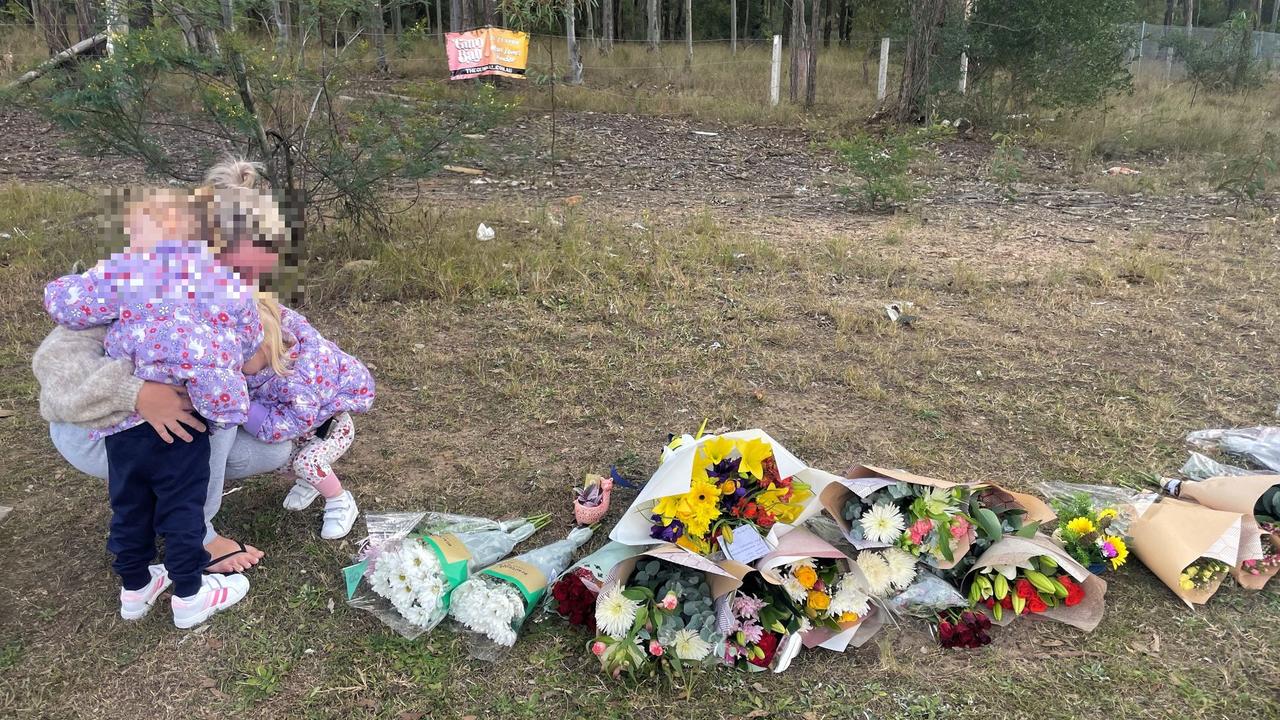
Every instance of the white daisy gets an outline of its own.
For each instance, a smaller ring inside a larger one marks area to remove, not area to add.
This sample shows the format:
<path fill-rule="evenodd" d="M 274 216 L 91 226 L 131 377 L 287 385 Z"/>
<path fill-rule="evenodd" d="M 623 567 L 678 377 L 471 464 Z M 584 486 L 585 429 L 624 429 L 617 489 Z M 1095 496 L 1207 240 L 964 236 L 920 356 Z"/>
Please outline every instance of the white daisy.
<path fill-rule="evenodd" d="M 517 636 L 514 625 L 523 617 L 525 609 L 523 601 L 516 590 L 507 583 L 499 581 L 490 582 L 487 578 L 473 577 L 458 587 L 453 593 L 450 614 L 463 625 L 473 631 L 484 635 L 497 644 L 510 647 L 515 643 Z"/>
<path fill-rule="evenodd" d="M 884 597 L 892 588 L 889 565 L 881 554 L 877 552 L 861 552 L 857 559 L 857 563 L 868 583 L 868 590 L 873 596 Z"/>
<path fill-rule="evenodd" d="M 896 541 L 902 534 L 905 528 L 905 521 L 900 511 L 895 505 L 888 503 L 877 503 L 861 517 L 860 521 L 864 538 L 872 542 L 881 543 L 891 543 Z"/>
<path fill-rule="evenodd" d="M 795 602 L 802 603 L 806 601 L 808 597 L 808 591 L 794 575 L 789 574 L 783 577 L 782 587 Z"/>
<path fill-rule="evenodd" d="M 617 583 L 599 595 L 596 605 L 596 624 L 600 631 L 614 638 L 622 638 L 629 632 L 635 619 L 639 604 L 623 595 L 623 587 Z"/>
<path fill-rule="evenodd" d="M 896 589 L 905 589 L 915 579 L 917 568 L 917 561 L 915 557 L 899 548 L 891 548 L 884 551 L 883 556 L 889 571 L 890 582 Z"/>
<path fill-rule="evenodd" d="M 842 577 L 836 592 L 832 597 L 828 612 L 831 617 L 838 617 L 846 613 L 854 613 L 861 617 L 866 616 L 870 609 L 869 603 L 870 597 L 858 587 L 852 574 L 848 574 Z"/>
<path fill-rule="evenodd" d="M 668 640 L 663 644 L 672 649 L 679 660 L 700 661 L 706 658 L 712 650 L 711 645 L 702 639 L 696 631 L 686 628 L 678 631 Z"/>

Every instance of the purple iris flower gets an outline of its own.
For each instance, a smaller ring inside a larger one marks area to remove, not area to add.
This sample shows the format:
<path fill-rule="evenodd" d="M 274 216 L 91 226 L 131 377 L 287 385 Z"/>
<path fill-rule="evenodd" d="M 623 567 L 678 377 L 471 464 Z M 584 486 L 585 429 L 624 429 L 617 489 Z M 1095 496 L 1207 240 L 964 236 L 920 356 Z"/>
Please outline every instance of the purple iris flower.
<path fill-rule="evenodd" d="M 677 519 L 672 519 L 669 525 L 661 524 L 661 516 L 655 515 L 651 518 L 656 522 L 651 528 L 651 537 L 662 540 L 666 542 L 674 542 L 680 537 L 684 535 L 685 527 L 683 523 Z"/>
<path fill-rule="evenodd" d="M 713 465 L 708 471 L 708 478 L 716 478 L 716 484 L 732 479 L 736 479 L 741 458 L 727 458 Z"/>

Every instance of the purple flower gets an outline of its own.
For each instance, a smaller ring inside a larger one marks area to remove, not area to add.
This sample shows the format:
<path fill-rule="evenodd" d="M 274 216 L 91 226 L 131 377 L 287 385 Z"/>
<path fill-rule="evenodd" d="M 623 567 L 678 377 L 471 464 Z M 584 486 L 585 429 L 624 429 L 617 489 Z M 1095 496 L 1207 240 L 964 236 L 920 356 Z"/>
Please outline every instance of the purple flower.
<path fill-rule="evenodd" d="M 1102 542 L 1101 549 L 1102 555 L 1106 558 L 1111 559 L 1116 557 L 1119 554 L 1113 544 L 1109 541 Z"/>
<path fill-rule="evenodd" d="M 680 537 L 684 535 L 685 527 L 683 523 L 677 519 L 672 519 L 670 524 L 661 524 L 661 516 L 655 515 L 651 518 L 656 522 L 651 528 L 651 537 L 669 542 L 674 542 Z"/>
<path fill-rule="evenodd" d="M 708 477 L 716 479 L 717 484 L 732 479 L 736 479 L 741 458 L 727 458 L 713 465 L 708 471 Z"/>
<path fill-rule="evenodd" d="M 733 610 L 735 614 L 742 618 L 751 619 L 757 618 L 760 611 L 766 606 L 766 602 L 751 595 L 744 594 L 735 598 L 733 602 Z"/>

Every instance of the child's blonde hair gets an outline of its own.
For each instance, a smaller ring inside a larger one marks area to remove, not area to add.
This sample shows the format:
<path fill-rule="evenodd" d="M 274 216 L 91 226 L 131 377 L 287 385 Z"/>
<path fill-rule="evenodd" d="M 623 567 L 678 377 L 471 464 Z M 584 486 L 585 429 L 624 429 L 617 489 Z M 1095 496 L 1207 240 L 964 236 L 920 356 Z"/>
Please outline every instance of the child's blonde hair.
<path fill-rule="evenodd" d="M 259 291 L 256 296 L 258 310 L 263 333 L 262 347 L 265 352 L 268 365 L 277 376 L 284 376 L 289 372 L 288 359 L 288 348 L 285 343 L 282 329 L 281 306 L 274 296 Z"/>

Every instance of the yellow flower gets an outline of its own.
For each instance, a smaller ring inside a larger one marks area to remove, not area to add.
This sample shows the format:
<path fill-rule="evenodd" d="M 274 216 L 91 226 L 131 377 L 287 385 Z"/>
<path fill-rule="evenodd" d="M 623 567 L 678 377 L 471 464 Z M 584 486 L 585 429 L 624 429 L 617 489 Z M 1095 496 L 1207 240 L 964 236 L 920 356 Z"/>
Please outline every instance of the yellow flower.
<path fill-rule="evenodd" d="M 823 592 L 819 591 L 810 591 L 808 595 L 807 604 L 808 609 L 819 611 L 823 611 L 829 608 L 830 602 L 830 596 Z"/>
<path fill-rule="evenodd" d="M 812 589 L 816 583 L 817 579 L 816 571 L 812 567 L 802 566 L 796 570 L 795 575 L 798 582 L 806 589 Z"/>
<path fill-rule="evenodd" d="M 1185 574 L 1180 577 L 1179 582 L 1180 587 L 1185 590 L 1190 590 L 1194 588 L 1194 582 Z"/>
<path fill-rule="evenodd" d="M 707 439 L 700 447 L 701 454 L 705 455 L 705 462 L 708 464 L 716 464 L 722 461 L 733 451 L 735 446 L 733 440 L 720 436 Z"/>
<path fill-rule="evenodd" d="M 859 614 L 852 612 L 846 612 L 839 615 L 838 622 L 842 624 L 849 623 L 856 623 L 860 618 Z"/>
<path fill-rule="evenodd" d="M 1083 517 L 1079 517 L 1072 520 L 1067 523 L 1067 530 L 1078 535 L 1085 535 L 1095 531 L 1095 525 L 1090 519 Z"/>
<path fill-rule="evenodd" d="M 1116 556 L 1110 560 L 1113 569 L 1117 569 L 1127 561 L 1128 552 L 1127 545 L 1122 537 L 1118 536 L 1109 536 L 1105 539 L 1116 549 Z"/>
<path fill-rule="evenodd" d="M 704 554 L 707 548 L 706 544 L 692 538 L 688 534 L 680 536 L 676 541 L 676 544 L 689 550 L 696 553 Z"/>
<path fill-rule="evenodd" d="M 709 531 L 711 523 L 720 516 L 719 505 L 720 491 L 718 487 L 704 478 L 693 482 L 689 493 L 660 498 L 654 505 L 653 513 L 662 516 L 665 522 L 676 518 L 686 525 L 688 534 L 703 536 Z"/>
<path fill-rule="evenodd" d="M 1114 518 L 1118 516 L 1117 510 L 1113 508 L 1108 508 L 1099 512 L 1098 515 L 1099 520 L 1107 518 Z"/>
<path fill-rule="evenodd" d="M 762 464 L 764 460 L 772 456 L 772 451 L 769 444 L 759 439 L 743 440 L 736 441 L 742 457 L 739 469 L 741 473 L 749 475 L 757 479 L 763 479 L 763 469 Z"/>

